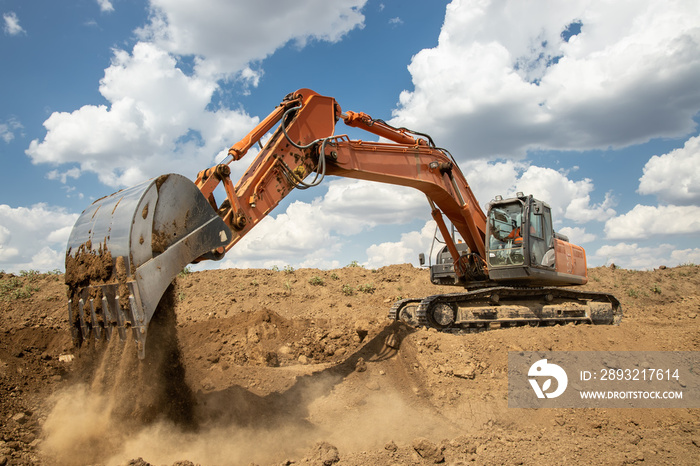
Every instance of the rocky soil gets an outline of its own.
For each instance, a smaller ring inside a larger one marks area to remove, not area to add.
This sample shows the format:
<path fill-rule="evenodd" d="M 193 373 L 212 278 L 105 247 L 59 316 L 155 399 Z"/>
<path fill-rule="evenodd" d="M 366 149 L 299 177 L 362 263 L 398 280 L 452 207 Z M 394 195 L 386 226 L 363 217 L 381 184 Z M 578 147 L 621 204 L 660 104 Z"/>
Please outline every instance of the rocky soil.
<path fill-rule="evenodd" d="M 587 289 L 614 293 L 621 301 L 625 315 L 620 326 L 568 326 L 504 329 L 481 333 L 458 335 L 411 329 L 384 319 L 394 300 L 458 290 L 430 285 L 427 271 L 404 264 L 373 270 L 355 267 L 324 271 L 312 269 L 206 271 L 181 275 L 167 294 L 172 305 L 162 305 L 149 332 L 148 360 L 137 361 L 133 344 L 113 341 L 73 349 L 68 329 L 64 276 L 26 273 L 20 275 L 0 274 L 0 464 L 210 465 L 247 464 L 391 465 L 396 464 L 621 464 L 646 463 L 700 464 L 700 409 L 512 409 L 507 404 L 507 360 L 509 351 L 698 351 L 700 347 L 700 267 L 691 265 L 644 272 L 610 268 L 590 269 Z"/>

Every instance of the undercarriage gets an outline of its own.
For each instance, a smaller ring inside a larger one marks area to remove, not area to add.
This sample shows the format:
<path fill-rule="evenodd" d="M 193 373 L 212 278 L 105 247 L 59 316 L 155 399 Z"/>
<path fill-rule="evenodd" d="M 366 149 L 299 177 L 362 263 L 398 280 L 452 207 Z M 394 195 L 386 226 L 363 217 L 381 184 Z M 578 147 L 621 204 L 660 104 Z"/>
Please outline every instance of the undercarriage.
<path fill-rule="evenodd" d="M 465 292 L 433 295 L 423 298 L 398 300 L 391 308 L 388 317 L 415 327 L 427 327 L 449 332 L 477 332 L 491 329 L 524 326 L 545 326 L 570 324 L 618 325 L 622 317 L 622 312 L 619 301 L 610 294 L 595 292 L 587 292 L 555 287 L 527 288 L 498 286 Z"/>

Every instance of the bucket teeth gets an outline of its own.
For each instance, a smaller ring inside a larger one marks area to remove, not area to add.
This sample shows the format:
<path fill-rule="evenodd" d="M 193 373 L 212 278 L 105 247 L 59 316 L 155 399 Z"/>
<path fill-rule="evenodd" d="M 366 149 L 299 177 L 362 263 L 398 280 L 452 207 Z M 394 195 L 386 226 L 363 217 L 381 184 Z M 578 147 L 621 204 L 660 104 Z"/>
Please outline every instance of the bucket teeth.
<path fill-rule="evenodd" d="M 88 325 L 85 314 L 84 304 L 85 304 L 84 300 L 81 298 L 78 303 L 79 314 L 80 322 L 81 329 L 83 333 L 83 338 L 89 339 L 91 329 Z"/>
<path fill-rule="evenodd" d="M 120 300 L 120 296 L 116 295 L 113 301 L 115 311 L 117 318 L 117 329 L 121 340 L 124 341 L 126 340 L 126 329 L 125 327 L 127 322 L 127 318 L 124 314 L 123 310 L 119 304 Z"/>
<path fill-rule="evenodd" d="M 134 332 L 135 340 L 137 343 L 137 349 L 139 358 L 142 359 L 145 357 L 145 343 L 147 331 L 147 322 L 145 322 L 145 317 L 137 305 L 134 295 L 129 295 L 129 301 L 132 317 L 132 327 Z"/>
<path fill-rule="evenodd" d="M 114 319 L 110 310 L 109 303 L 107 297 L 103 295 L 102 298 L 102 310 L 103 314 L 104 328 L 107 341 L 112 337 L 112 332 L 114 327 L 113 323 Z"/>
<path fill-rule="evenodd" d="M 70 327 L 71 335 L 73 341 L 78 347 L 82 341 L 82 337 L 80 329 L 75 325 L 75 307 L 72 299 L 68 301 L 68 311 Z"/>
<path fill-rule="evenodd" d="M 144 356 L 143 349 L 145 342 L 147 323 L 137 304 L 135 296 L 131 294 L 124 300 L 105 285 L 101 299 L 101 311 L 96 310 L 94 298 L 80 298 L 76 306 L 73 300 L 69 300 L 68 305 L 69 320 L 73 323 L 71 327 L 71 335 L 77 347 L 83 342 L 93 337 L 95 341 L 110 340 L 114 336 L 114 330 L 116 329 L 119 339 L 126 342 L 129 331 L 133 332 L 141 357 Z M 124 308 L 119 304 L 124 301 L 129 304 Z M 101 312 L 102 319 L 97 318 Z"/>
<path fill-rule="evenodd" d="M 94 299 L 91 298 L 89 301 L 90 305 L 90 310 L 92 330 L 93 331 L 95 340 L 98 341 L 102 339 L 103 331 L 103 327 L 97 318 L 94 303 Z"/>

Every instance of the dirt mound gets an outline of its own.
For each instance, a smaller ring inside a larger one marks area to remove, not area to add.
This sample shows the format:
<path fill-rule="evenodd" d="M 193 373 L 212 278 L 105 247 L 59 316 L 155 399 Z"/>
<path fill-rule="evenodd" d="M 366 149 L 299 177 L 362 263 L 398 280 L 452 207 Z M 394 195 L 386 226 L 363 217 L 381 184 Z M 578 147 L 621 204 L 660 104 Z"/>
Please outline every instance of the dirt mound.
<path fill-rule="evenodd" d="M 697 351 L 700 345 L 700 267 L 687 266 L 643 272 L 610 268 L 591 269 L 587 289 L 612 293 L 620 299 L 625 314 L 620 327 L 571 326 L 505 329 L 475 334 L 455 335 L 412 329 L 385 319 L 389 306 L 398 299 L 458 290 L 430 285 L 427 270 L 398 265 L 372 270 L 354 266 L 336 270 L 225 270 L 184 274 L 175 281 L 149 329 L 147 362 L 138 361 L 133 350 L 118 341 L 73 350 L 68 330 L 64 277 L 29 273 L 0 277 L 0 464 L 274 464 L 455 464 L 474 461 L 480 464 L 560 464 L 565 462 L 629 464 L 639 462 L 693 464 L 700 463 L 700 414 L 697 409 L 559 409 L 519 410 L 507 408 L 507 351 L 550 350 L 674 350 Z"/>

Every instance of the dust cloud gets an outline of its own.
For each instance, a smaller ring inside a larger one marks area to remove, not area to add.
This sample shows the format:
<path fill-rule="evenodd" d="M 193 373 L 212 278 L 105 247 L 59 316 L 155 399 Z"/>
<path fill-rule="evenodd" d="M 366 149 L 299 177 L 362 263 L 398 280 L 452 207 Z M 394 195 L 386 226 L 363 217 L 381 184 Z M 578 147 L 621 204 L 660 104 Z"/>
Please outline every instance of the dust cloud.
<path fill-rule="evenodd" d="M 428 411 L 409 406 L 398 393 L 376 393 L 372 392 L 356 395 L 365 399 L 361 406 L 350 406 L 344 395 L 331 393 L 311 402 L 309 419 L 281 421 L 264 427 L 239 426 L 235 423 L 204 428 L 194 432 L 184 432 L 172 423 L 162 422 L 145 428 L 122 443 L 120 451 L 107 460 L 106 464 L 123 464 L 127 459 L 140 457 L 154 464 L 171 464 L 185 459 L 201 465 L 276 464 L 295 458 L 302 458 L 314 444 L 324 441 L 334 445 L 342 453 L 380 448 L 391 441 L 407 443 L 419 436 L 433 436 L 436 432 L 447 437 L 457 435 L 458 431 Z M 353 405 L 360 400 L 352 400 Z M 320 386 L 310 390 L 316 391 Z"/>
<path fill-rule="evenodd" d="M 120 450 L 123 443 L 134 433 L 151 424 L 165 420 L 185 431 L 195 429 L 194 411 L 195 397 L 184 381 L 184 368 L 180 360 L 180 350 L 177 341 L 173 303 L 173 289 L 171 285 L 164 295 L 149 326 L 146 352 L 147 356 L 142 362 L 138 358 L 132 332 L 126 331 L 126 342 L 121 342 L 116 329 L 109 342 L 93 344 L 79 362 L 76 372 L 79 381 L 54 395 L 51 401 L 53 406 L 43 426 L 44 439 L 41 452 L 60 464 L 82 464 L 98 462 Z"/>
<path fill-rule="evenodd" d="M 59 465 L 92 464 L 120 465 L 139 457 L 154 464 L 167 464 L 187 460 L 202 464 L 268 464 L 303 455 L 315 442 L 329 441 L 341 451 L 377 448 L 390 441 L 409 441 L 415 437 L 439 431 L 444 436 L 455 435 L 458 430 L 449 426 L 426 406 L 412 406 L 396 387 L 378 385 L 385 382 L 341 384 L 344 380 L 361 377 L 352 371 L 342 374 L 329 370 L 298 376 L 294 384 L 282 393 L 256 395 L 243 387 L 234 386 L 215 394 L 194 394 L 187 385 L 178 342 L 174 309 L 174 291 L 171 286 L 166 292 L 150 324 L 145 360 L 139 361 L 132 338 L 123 343 L 116 335 L 107 343 L 89 348 L 91 353 L 83 356 L 82 380 L 55 394 L 51 401 L 52 409 L 43 426 L 42 456 Z"/>

